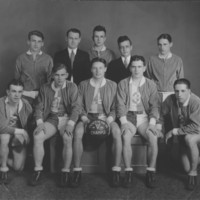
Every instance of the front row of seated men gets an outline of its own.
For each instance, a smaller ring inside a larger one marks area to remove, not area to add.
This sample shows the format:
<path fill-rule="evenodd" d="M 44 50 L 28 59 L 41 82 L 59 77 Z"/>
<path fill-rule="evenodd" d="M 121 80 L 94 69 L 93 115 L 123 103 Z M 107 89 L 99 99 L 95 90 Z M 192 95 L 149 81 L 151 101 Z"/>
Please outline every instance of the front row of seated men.
<path fill-rule="evenodd" d="M 186 79 L 179 79 L 175 81 L 174 86 L 175 94 L 170 95 L 163 104 L 161 109 L 158 106 L 158 95 L 155 83 L 142 75 L 146 69 L 146 64 L 143 56 L 133 56 L 130 68 L 131 76 L 121 81 L 118 85 L 114 82 L 105 78 L 105 74 L 107 69 L 105 60 L 101 58 L 94 58 L 91 63 L 92 78 L 81 82 L 78 87 L 73 83 L 66 80 L 68 73 L 65 65 L 61 64 L 55 65 L 52 72 L 52 82 L 46 84 L 41 87 L 35 108 L 34 115 L 37 126 L 33 133 L 33 155 L 35 164 L 33 173 L 28 183 L 33 186 L 37 185 L 41 183 L 43 171 L 42 163 L 44 156 L 44 141 L 59 133 L 63 141 L 63 149 L 62 154 L 63 160 L 63 164 L 60 175 L 59 184 L 62 187 L 79 187 L 81 180 L 81 158 L 83 151 L 82 138 L 85 133 L 85 128 L 90 121 L 96 119 L 101 119 L 106 121 L 110 128 L 110 134 L 113 140 L 112 155 L 113 164 L 111 184 L 115 187 L 120 187 L 121 155 L 123 155 L 125 170 L 123 185 L 125 187 L 131 187 L 133 176 L 133 169 L 131 165 L 132 154 L 131 141 L 136 132 L 142 136 L 148 144 L 147 161 L 146 186 L 152 188 L 156 187 L 156 163 L 158 152 L 158 138 L 163 136 L 160 127 L 156 124 L 162 123 L 163 119 L 166 114 L 170 114 L 173 124 L 173 129 L 165 135 L 166 143 L 173 135 L 177 135 L 180 140 L 181 152 L 181 157 L 184 168 L 188 174 L 187 189 L 193 190 L 197 184 L 197 169 L 199 157 L 200 131 L 200 99 L 190 92 L 190 82 Z M 27 122 L 32 112 L 31 106 L 22 98 L 23 88 L 23 84 L 17 80 L 13 80 L 8 85 L 7 92 L 7 96 L 0 99 L 0 183 L 8 183 L 8 165 L 16 170 L 22 170 L 24 166 L 26 153 L 26 146 L 29 142 L 29 137 L 27 133 Z M 70 172 L 72 157 L 74 161 L 72 178 Z"/>

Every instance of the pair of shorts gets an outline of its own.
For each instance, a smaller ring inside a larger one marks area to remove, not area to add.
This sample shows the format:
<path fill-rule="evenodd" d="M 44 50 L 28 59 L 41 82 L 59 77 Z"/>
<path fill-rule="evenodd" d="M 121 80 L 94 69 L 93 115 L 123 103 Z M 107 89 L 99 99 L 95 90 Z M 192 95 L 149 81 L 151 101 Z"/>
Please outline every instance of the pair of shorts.
<path fill-rule="evenodd" d="M 128 111 L 127 116 L 127 120 L 133 124 L 134 126 L 138 128 L 141 124 L 148 122 L 148 116 L 147 114 L 142 112 L 141 114 L 141 112 L 133 111 Z"/>

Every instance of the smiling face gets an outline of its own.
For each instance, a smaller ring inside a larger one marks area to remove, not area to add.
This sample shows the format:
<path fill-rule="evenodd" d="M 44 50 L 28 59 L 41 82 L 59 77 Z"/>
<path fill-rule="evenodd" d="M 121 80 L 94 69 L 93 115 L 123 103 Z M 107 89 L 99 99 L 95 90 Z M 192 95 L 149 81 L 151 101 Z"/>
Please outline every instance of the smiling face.
<path fill-rule="evenodd" d="M 108 69 L 106 68 L 104 63 L 100 62 L 95 62 L 92 64 L 91 71 L 94 79 L 98 80 L 104 78 L 106 70 Z"/>
<path fill-rule="evenodd" d="M 143 77 L 143 73 L 144 73 L 146 69 L 146 65 L 145 67 L 143 61 L 139 60 L 136 61 L 132 61 L 130 67 L 130 71 L 132 75 L 133 78 L 137 78 L 138 79 Z"/>
<path fill-rule="evenodd" d="M 158 46 L 159 52 L 161 55 L 167 55 L 171 52 L 171 48 L 173 45 L 173 43 L 168 41 L 167 39 L 162 39 L 164 38 L 160 39 L 158 42 Z"/>
<path fill-rule="evenodd" d="M 104 31 L 94 31 L 93 37 L 94 45 L 97 47 L 102 47 L 104 44 L 106 40 L 106 35 Z"/>
<path fill-rule="evenodd" d="M 65 68 L 62 68 L 58 70 L 54 73 L 53 77 L 55 84 L 56 87 L 62 87 L 64 83 L 68 76 L 68 74 Z"/>
<path fill-rule="evenodd" d="M 81 40 L 79 33 L 74 32 L 70 31 L 66 37 L 66 40 L 68 48 L 73 49 L 79 48 L 78 47 L 78 46 Z"/>
<path fill-rule="evenodd" d="M 187 85 L 183 83 L 179 83 L 181 84 L 176 84 L 174 88 L 175 93 L 177 101 L 181 104 L 184 104 L 186 102 L 190 95 L 191 91 L 192 90 L 188 89 Z"/>
<path fill-rule="evenodd" d="M 126 57 L 130 56 L 130 54 L 131 56 L 132 46 L 128 40 L 124 41 L 119 44 L 119 48 L 121 55 L 121 56 Z"/>
<path fill-rule="evenodd" d="M 18 85 L 10 85 L 10 87 L 7 91 L 7 94 L 9 101 L 10 102 L 14 104 L 20 103 L 19 102 L 22 96 L 23 92 L 23 87 Z"/>
<path fill-rule="evenodd" d="M 40 52 L 42 47 L 43 47 L 44 43 L 41 37 L 35 36 L 37 35 L 33 35 L 29 38 L 31 39 L 27 41 L 29 42 L 27 42 L 29 46 L 30 51 L 33 52 L 38 53 Z"/>

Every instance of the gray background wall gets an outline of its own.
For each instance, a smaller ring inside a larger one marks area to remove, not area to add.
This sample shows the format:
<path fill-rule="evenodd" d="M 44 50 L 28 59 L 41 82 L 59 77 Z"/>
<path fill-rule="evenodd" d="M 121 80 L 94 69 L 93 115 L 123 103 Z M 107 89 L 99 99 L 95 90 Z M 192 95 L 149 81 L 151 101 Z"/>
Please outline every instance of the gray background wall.
<path fill-rule="evenodd" d="M 72 27 L 78 27 L 82 32 L 82 36 L 81 49 L 88 50 L 92 44 L 91 36 L 93 27 L 99 24 L 104 25 L 107 29 L 107 46 L 115 51 L 116 55 L 119 55 L 116 41 L 119 35 L 129 35 L 133 42 L 133 54 L 143 54 L 147 60 L 150 55 L 157 53 L 156 39 L 158 35 L 165 32 L 171 34 L 173 38 L 174 44 L 172 51 L 183 59 L 185 71 L 185 77 L 191 80 L 193 91 L 200 95 L 199 67 L 200 59 L 200 45 L 199 41 L 200 33 L 200 2 L 194 1 L 102 1 L 77 1 L 55 0 L 0 0 L 0 96 L 3 96 L 7 82 L 12 79 L 14 74 L 15 63 L 16 57 L 27 49 L 26 40 L 27 42 L 27 33 L 31 30 L 38 29 L 45 33 L 45 46 L 44 50 L 52 56 L 57 51 L 65 47 L 64 37 L 66 30 Z"/>

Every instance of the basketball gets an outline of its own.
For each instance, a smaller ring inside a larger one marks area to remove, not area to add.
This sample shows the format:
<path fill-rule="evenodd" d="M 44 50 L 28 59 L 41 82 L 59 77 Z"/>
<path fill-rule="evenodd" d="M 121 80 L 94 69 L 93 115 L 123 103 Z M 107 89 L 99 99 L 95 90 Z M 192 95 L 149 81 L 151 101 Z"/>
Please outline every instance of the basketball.
<path fill-rule="evenodd" d="M 109 128 L 108 124 L 104 121 L 100 119 L 96 119 L 98 120 L 94 120 L 90 122 L 87 126 L 86 131 L 88 135 L 97 139 L 102 139 L 106 138 L 109 134 Z"/>

